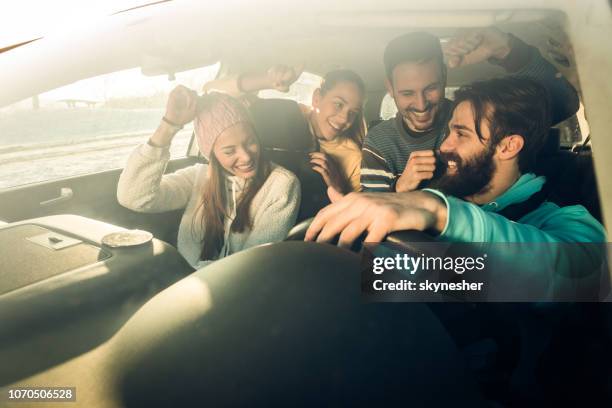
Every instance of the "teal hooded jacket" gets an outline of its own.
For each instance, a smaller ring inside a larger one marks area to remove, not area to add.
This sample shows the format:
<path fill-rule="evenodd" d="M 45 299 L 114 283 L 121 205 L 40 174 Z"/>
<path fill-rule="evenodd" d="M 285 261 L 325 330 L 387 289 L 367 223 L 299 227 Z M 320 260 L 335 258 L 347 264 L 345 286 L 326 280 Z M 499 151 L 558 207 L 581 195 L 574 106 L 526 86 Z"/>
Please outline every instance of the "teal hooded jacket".
<path fill-rule="evenodd" d="M 443 199 L 448 210 L 446 226 L 439 236 L 440 240 L 456 242 L 528 242 L 537 243 L 546 242 L 589 243 L 606 242 L 606 234 L 603 226 L 581 205 L 561 207 L 551 202 L 546 201 L 535 210 L 525 215 L 515 223 L 497 213 L 510 205 L 523 202 L 542 189 L 546 181 L 545 177 L 528 173 L 521 176 L 514 185 L 492 202 L 479 206 L 454 197 L 447 196 L 436 190 L 424 189 L 437 195 Z"/>
<path fill-rule="evenodd" d="M 561 207 L 554 203 L 547 201 L 515 222 L 497 213 L 510 205 L 523 202 L 542 189 L 546 181 L 545 177 L 528 173 L 521 176 L 514 185 L 493 201 L 480 206 L 430 189 L 425 190 L 437 195 L 445 202 L 447 209 L 447 221 L 445 227 L 438 237 L 438 241 L 469 243 L 483 253 L 489 253 L 489 260 L 499 266 L 499 270 L 523 282 L 526 288 L 538 286 L 537 293 L 546 293 L 549 299 L 559 299 L 555 294 L 564 293 L 567 299 L 573 298 L 572 293 L 587 289 L 589 300 L 593 299 L 594 290 L 599 292 L 599 296 L 605 297 L 609 291 L 609 279 L 606 261 L 606 233 L 604 227 L 581 205 Z"/>

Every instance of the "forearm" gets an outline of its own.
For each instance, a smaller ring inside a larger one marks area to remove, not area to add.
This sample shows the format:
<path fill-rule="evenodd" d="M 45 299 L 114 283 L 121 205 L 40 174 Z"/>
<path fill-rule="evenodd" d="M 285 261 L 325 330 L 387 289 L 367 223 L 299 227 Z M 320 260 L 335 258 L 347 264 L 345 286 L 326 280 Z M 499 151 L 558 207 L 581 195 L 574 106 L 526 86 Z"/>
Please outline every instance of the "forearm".
<path fill-rule="evenodd" d="M 404 192 L 408 192 L 416 190 L 418 187 L 420 182 L 417 180 L 411 179 L 412 174 L 409 174 L 409 170 L 405 170 L 402 175 L 397 178 L 394 184 L 394 191 L 399 193 Z"/>
<path fill-rule="evenodd" d="M 117 197 L 118 201 L 121 205 L 134 211 L 143 212 L 156 212 L 155 198 L 159 189 L 159 186 L 169 158 L 169 153 L 168 148 L 156 147 L 150 144 L 139 145 L 131 154 L 120 176 L 117 189 Z"/>
<path fill-rule="evenodd" d="M 428 191 L 412 191 L 414 192 L 396 193 L 402 203 L 408 203 L 412 206 L 419 209 L 423 212 L 426 222 L 425 229 L 436 234 L 440 234 L 445 228 L 447 221 L 448 210 L 445 201 L 437 195 Z M 399 231 L 409 229 L 412 225 L 406 224 L 412 220 L 401 217 L 399 217 L 400 224 L 393 229 Z"/>
<path fill-rule="evenodd" d="M 261 90 L 274 88 L 268 77 L 265 73 L 244 73 L 242 74 L 229 76 L 211 81 L 205 84 L 203 89 L 205 92 L 218 91 L 228 94 L 235 97 L 239 97 L 249 93 L 254 93 Z"/>
<path fill-rule="evenodd" d="M 246 73 L 241 75 L 237 79 L 237 84 L 239 88 L 245 93 L 254 92 L 265 89 L 271 89 L 274 87 L 269 78 L 265 73 Z"/>
<path fill-rule="evenodd" d="M 533 79 L 545 86 L 549 94 L 551 102 L 551 112 L 553 124 L 556 124 L 572 116 L 578 110 L 579 104 L 579 99 L 575 89 L 560 73 L 555 67 L 544 58 L 536 48 L 525 43 L 516 37 L 509 35 L 509 42 L 510 50 L 505 58 L 493 58 L 488 61 L 504 68 L 510 75 L 526 77 Z"/>
<path fill-rule="evenodd" d="M 165 171 L 170 154 L 168 148 L 160 148 L 145 144 L 139 146 L 131 154 L 119 180 L 117 192 L 117 198 L 120 204 L 127 208 L 140 212 L 159 212 L 172 210 L 186 207 L 197 171 L 195 166 L 164 176 Z"/>
<path fill-rule="evenodd" d="M 162 148 L 169 147 L 171 143 L 173 138 L 178 132 L 182 127 L 170 125 L 170 124 L 162 120 L 160 124 L 156 130 L 150 138 L 148 143 L 152 146 Z"/>
<path fill-rule="evenodd" d="M 353 195 L 355 201 L 360 201 L 363 197 L 363 202 L 355 208 L 366 212 L 362 214 L 383 226 L 386 233 L 408 230 L 428 231 L 437 234 L 444 230 L 447 220 L 447 208 L 444 200 L 432 193 L 423 190 L 400 193 L 391 192 L 383 193 L 365 193 Z M 351 214 L 351 210 L 344 208 L 347 212 L 341 216 L 355 216 L 356 213 Z"/>
<path fill-rule="evenodd" d="M 429 196 L 427 201 L 428 209 L 433 215 L 435 220 L 431 229 L 436 233 L 439 234 L 443 231 L 446 226 L 448 218 L 448 209 L 446 205 L 446 202 L 436 195 L 431 193 L 423 192 Z"/>

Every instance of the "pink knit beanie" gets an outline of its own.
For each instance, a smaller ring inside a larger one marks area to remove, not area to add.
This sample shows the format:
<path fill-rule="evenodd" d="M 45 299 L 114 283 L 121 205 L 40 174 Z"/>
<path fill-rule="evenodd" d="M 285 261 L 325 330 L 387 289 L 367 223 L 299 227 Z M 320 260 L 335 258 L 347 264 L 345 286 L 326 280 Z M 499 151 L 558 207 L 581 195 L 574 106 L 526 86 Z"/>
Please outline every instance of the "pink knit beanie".
<path fill-rule="evenodd" d="M 199 148 L 204 157 L 209 159 L 214 144 L 218 136 L 227 129 L 241 122 L 252 123 L 251 119 L 245 106 L 238 100 L 226 94 L 214 92 L 201 96 L 198 102 L 198 113 L 194 121 L 194 127 Z"/>

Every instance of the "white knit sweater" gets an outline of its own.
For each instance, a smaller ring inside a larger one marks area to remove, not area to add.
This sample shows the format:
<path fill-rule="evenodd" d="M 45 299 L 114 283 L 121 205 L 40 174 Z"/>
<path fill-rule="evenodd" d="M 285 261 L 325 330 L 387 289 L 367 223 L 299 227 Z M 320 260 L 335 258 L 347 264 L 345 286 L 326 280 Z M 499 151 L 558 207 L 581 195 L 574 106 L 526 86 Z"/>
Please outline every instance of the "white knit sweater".
<path fill-rule="evenodd" d="M 193 267 L 198 268 L 209 263 L 200 259 L 203 235 L 200 204 L 202 189 L 206 179 L 208 165 L 199 164 L 182 169 L 171 174 L 163 175 L 170 157 L 169 149 L 154 147 L 148 144 L 144 144 L 137 147 L 131 155 L 119 179 L 117 197 L 120 204 L 134 211 L 152 213 L 181 209 L 185 209 L 180 223 L 178 235 L 178 250 Z M 253 222 L 253 228 L 241 233 L 229 232 L 229 226 L 235 214 L 236 204 L 244 188 L 245 180 L 235 176 L 227 177 L 228 199 L 225 207 L 232 216 L 225 219 L 225 243 L 218 258 L 261 244 L 283 240 L 295 223 L 299 208 L 301 192 L 299 182 L 294 174 L 282 167 L 272 163 L 271 173 L 252 201 L 250 211 Z"/>

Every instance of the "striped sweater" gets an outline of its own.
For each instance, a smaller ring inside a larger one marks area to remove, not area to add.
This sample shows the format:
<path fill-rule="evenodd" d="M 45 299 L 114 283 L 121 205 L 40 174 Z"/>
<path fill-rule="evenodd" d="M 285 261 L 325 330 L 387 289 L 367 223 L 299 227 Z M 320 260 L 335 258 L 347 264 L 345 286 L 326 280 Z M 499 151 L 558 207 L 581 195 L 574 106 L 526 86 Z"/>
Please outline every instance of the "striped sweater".
<path fill-rule="evenodd" d="M 394 191 L 395 183 L 398 177 L 402 174 L 411 152 L 421 150 L 429 150 L 439 147 L 443 140 L 450 115 L 451 104 L 447 101 L 446 105 L 441 107 L 433 129 L 416 137 L 408 133 L 405 128 L 400 114 L 379 124 L 370 130 L 364 142 L 361 169 L 361 183 L 363 191 L 379 192 Z M 505 60 L 492 62 L 504 68 L 508 74 L 529 78 L 539 81 L 549 92 L 551 104 L 551 112 L 553 124 L 559 123 L 571 116 L 577 111 L 579 103 L 576 91 L 554 66 L 544 59 L 536 48 L 528 45 L 519 39 L 511 35 L 511 43 L 512 51 Z"/>
<path fill-rule="evenodd" d="M 376 192 L 383 192 L 394 191 L 394 185 L 396 180 L 403 172 L 410 154 L 414 151 L 435 149 L 439 147 L 443 139 L 451 104 L 448 99 L 441 103 L 436 123 L 432 129 L 417 136 L 406 130 L 402 116 L 399 112 L 395 117 L 382 122 L 369 131 L 362 150 L 361 175 L 361 184 L 363 191 Z"/>

